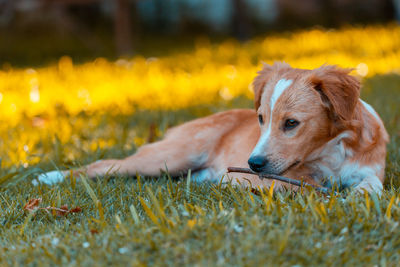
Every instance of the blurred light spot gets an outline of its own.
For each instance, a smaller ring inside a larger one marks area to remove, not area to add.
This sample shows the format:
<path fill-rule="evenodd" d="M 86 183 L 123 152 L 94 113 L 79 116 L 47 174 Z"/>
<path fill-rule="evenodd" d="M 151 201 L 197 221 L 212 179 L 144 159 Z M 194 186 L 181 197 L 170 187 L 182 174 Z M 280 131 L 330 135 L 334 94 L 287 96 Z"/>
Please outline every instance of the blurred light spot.
<path fill-rule="evenodd" d="M 124 59 L 118 59 L 115 63 L 115 65 L 122 67 L 124 67 L 128 69 L 132 67 L 133 63 L 132 65 L 132 62 L 129 61 Z"/>
<path fill-rule="evenodd" d="M 357 73 L 361 76 L 364 77 L 368 74 L 368 65 L 364 63 L 359 63 L 356 68 Z"/>
<path fill-rule="evenodd" d="M 26 153 L 27 151 L 28 153 L 29 149 L 28 145 L 24 145 L 24 146 L 23 148 Z"/>
<path fill-rule="evenodd" d="M 80 89 L 78 92 L 78 97 L 81 98 L 85 98 L 89 96 L 89 92 L 85 89 Z"/>
<path fill-rule="evenodd" d="M 53 238 L 51 242 L 51 243 L 53 246 L 57 246 L 58 245 L 60 240 L 58 239 L 60 238 Z"/>
<path fill-rule="evenodd" d="M 45 126 L 46 121 L 43 119 L 39 117 L 35 117 L 32 119 L 32 123 L 33 127 L 41 127 L 41 128 Z"/>
<path fill-rule="evenodd" d="M 86 89 L 83 88 L 78 91 L 78 97 L 84 100 L 84 103 L 87 105 L 91 105 L 92 101 L 91 103 L 90 95 L 89 91 Z"/>
<path fill-rule="evenodd" d="M 4 94 L 0 93 L 0 104 L 3 100 L 3 95 Z"/>
<path fill-rule="evenodd" d="M 27 168 L 29 165 L 26 161 L 23 165 L 24 168 Z"/>
<path fill-rule="evenodd" d="M 91 245 L 90 244 L 89 242 L 85 242 L 82 244 L 83 248 L 87 248 Z"/>
<path fill-rule="evenodd" d="M 184 211 L 186 210 L 182 211 L 182 215 L 186 217 L 190 216 L 190 214 L 186 211 Z"/>
<path fill-rule="evenodd" d="M 233 229 L 234 229 L 235 232 L 240 233 L 243 231 L 243 227 L 239 225 L 235 225 Z"/>
<path fill-rule="evenodd" d="M 219 92 L 220 96 L 225 100 L 230 100 L 234 97 L 231 93 L 228 87 L 226 87 L 222 88 Z"/>
<path fill-rule="evenodd" d="M 31 89 L 30 94 L 30 101 L 34 103 L 36 103 L 40 101 L 40 95 L 39 91 L 37 87 L 35 87 Z"/>
<path fill-rule="evenodd" d="M 156 57 L 150 57 L 146 59 L 146 63 L 149 64 L 153 63 L 154 62 L 158 61 L 158 58 Z"/>
<path fill-rule="evenodd" d="M 35 70 L 31 68 L 27 68 L 29 69 L 26 69 L 26 73 L 29 74 L 36 74 L 36 70 Z"/>

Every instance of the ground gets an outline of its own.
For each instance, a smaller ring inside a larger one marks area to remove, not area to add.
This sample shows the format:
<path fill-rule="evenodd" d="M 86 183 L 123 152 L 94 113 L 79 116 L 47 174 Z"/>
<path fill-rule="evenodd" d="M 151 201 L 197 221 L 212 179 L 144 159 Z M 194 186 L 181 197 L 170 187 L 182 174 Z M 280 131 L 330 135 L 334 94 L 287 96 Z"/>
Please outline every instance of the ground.
<path fill-rule="evenodd" d="M 378 74 L 378 68 L 369 64 L 374 73 L 363 79 L 362 98 L 371 104 L 381 116 L 390 135 L 387 161 L 385 191 L 381 196 L 347 194 L 324 196 L 311 191 L 294 194 L 290 192 L 273 193 L 267 189 L 262 192 L 252 192 L 247 189 L 211 184 L 196 184 L 188 177 L 170 178 L 167 173 L 159 177 L 107 177 L 95 181 L 71 179 L 55 186 L 31 185 L 32 177 L 43 171 L 81 165 L 102 158 L 123 157 L 132 153 L 142 144 L 160 138 L 167 128 L 191 119 L 235 107 L 253 107 L 246 86 L 243 93 L 209 90 L 204 93 L 209 97 L 216 93 L 209 101 L 202 101 L 198 104 L 182 99 L 167 98 L 163 101 L 175 101 L 177 107 L 172 109 L 169 103 L 162 109 L 162 102 L 155 100 L 157 108 L 140 107 L 140 100 L 131 99 L 133 108 L 122 109 L 116 99 L 104 109 L 96 102 L 95 95 L 87 84 L 91 99 L 83 92 L 81 108 L 76 110 L 72 102 L 54 106 L 46 113 L 40 106 L 32 116 L 24 107 L 36 104 L 35 86 L 39 83 L 40 98 L 47 106 L 51 104 L 46 98 L 46 90 L 51 91 L 51 84 L 66 88 L 61 79 L 71 80 L 51 68 L 38 70 L 5 71 L 1 77 L 28 79 L 28 103 L 16 97 L 15 103 L 7 99 L 8 94 L 19 95 L 1 85 L 1 99 L 11 111 L 5 115 L 0 126 L 2 167 L 0 177 L 0 265 L 105 265 L 209 265 L 213 266 L 242 265 L 271 265 L 294 266 L 342 265 L 395 266 L 400 260 L 400 233 L 399 229 L 400 211 L 400 108 L 400 76 L 395 73 Z M 32 199 L 42 199 L 31 213 L 25 205 Z M 50 208 L 61 208 L 66 205 L 76 211 L 67 214 Z M 208 88 L 215 88 L 212 81 L 204 81 Z M 74 82 L 87 82 L 84 77 Z M 38 81 L 29 76 L 38 74 Z M 170 75 L 176 72 L 171 66 Z"/>

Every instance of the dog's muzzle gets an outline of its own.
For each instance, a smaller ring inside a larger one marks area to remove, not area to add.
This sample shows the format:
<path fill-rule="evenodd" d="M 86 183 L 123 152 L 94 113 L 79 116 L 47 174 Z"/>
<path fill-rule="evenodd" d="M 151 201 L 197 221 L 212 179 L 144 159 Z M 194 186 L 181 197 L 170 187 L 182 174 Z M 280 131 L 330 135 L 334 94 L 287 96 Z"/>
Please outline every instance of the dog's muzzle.
<path fill-rule="evenodd" d="M 286 165 L 284 164 L 283 160 L 274 161 L 270 161 L 268 158 L 260 156 L 251 156 L 248 161 L 248 164 L 251 170 L 258 173 L 266 173 L 271 174 L 280 175 L 284 173 L 298 165 L 301 161 L 296 161 L 292 164 L 289 166 L 285 168 Z"/>

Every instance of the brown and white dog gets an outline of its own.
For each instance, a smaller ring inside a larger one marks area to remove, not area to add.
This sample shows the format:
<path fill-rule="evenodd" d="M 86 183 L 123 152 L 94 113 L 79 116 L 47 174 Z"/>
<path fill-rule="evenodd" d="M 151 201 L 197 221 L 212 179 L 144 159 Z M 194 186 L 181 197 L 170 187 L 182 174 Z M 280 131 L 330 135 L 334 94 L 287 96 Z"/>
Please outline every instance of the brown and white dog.
<path fill-rule="evenodd" d="M 249 166 L 254 171 L 282 175 L 295 179 L 302 179 L 308 183 L 330 186 L 333 182 L 344 187 L 352 187 L 359 191 L 363 190 L 380 192 L 383 188 L 386 151 L 388 135 L 381 120 L 372 107 L 360 99 L 360 82 L 348 73 L 352 70 L 327 65 L 311 70 L 291 68 L 287 63 L 276 63 L 271 66 L 265 65 L 254 80 L 255 110 L 245 109 L 230 110 L 188 122 L 169 130 L 163 140 L 142 146 L 135 154 L 124 159 L 100 160 L 73 172 L 84 174 L 91 178 L 110 174 L 158 176 L 162 170 L 167 169 L 172 176 L 178 176 L 192 170 L 194 179 L 198 181 L 211 180 L 209 181 L 229 180 L 254 187 L 271 185 L 271 180 L 262 180 L 255 175 L 238 173 L 227 176 L 226 171 L 228 166 L 245 167 Z M 68 171 L 55 171 L 39 175 L 38 181 L 51 184 L 61 181 L 68 175 Z M 276 183 L 275 189 L 286 185 L 282 183 Z"/>

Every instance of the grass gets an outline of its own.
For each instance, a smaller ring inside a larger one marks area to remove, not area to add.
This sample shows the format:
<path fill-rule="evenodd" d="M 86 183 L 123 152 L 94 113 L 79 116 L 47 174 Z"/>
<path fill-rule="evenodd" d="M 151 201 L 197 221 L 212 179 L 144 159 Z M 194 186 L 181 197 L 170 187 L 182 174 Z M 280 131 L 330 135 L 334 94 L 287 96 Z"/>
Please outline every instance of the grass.
<path fill-rule="evenodd" d="M 312 266 L 338 265 L 395 266 L 400 260 L 400 180 L 400 89 L 400 27 L 396 25 L 351 28 L 331 31 L 321 30 L 303 31 L 259 38 L 240 44 L 232 39 L 213 45 L 206 39 L 199 39 L 193 50 L 153 59 L 141 57 L 113 62 L 101 59 L 79 65 L 74 64 L 69 57 L 62 57 L 57 64 L 38 68 L 18 69 L 6 64 L 0 72 L 0 235 L 0 266 L 109 265 L 173 265 L 249 266 L 254 265 Z M 250 83 L 262 61 L 285 60 L 296 67 L 313 68 L 326 62 L 345 67 L 357 67 L 354 73 L 364 78 L 362 98 L 374 106 L 383 119 L 391 138 L 388 150 L 385 190 L 382 195 L 343 195 L 327 197 L 310 192 L 299 194 L 288 192 L 273 193 L 267 189 L 260 194 L 254 194 L 247 189 L 215 184 L 196 184 L 188 177 L 170 178 L 167 173 L 159 177 L 108 177 L 94 181 L 78 180 L 74 177 L 54 186 L 31 186 L 31 180 L 40 172 L 75 167 L 104 158 L 121 158 L 131 154 L 140 146 L 149 141 L 160 138 L 169 127 L 191 119 L 236 107 L 253 107 Z M 32 214 L 23 210 L 28 200 L 42 198 L 41 207 L 81 207 L 81 212 L 58 216 L 56 211 L 35 210 Z"/>
<path fill-rule="evenodd" d="M 392 74 L 364 79 L 363 98 L 375 107 L 384 120 L 391 137 L 387 162 L 385 191 L 382 196 L 372 195 L 357 196 L 353 195 L 324 197 L 314 193 L 294 194 L 289 192 L 273 193 L 267 190 L 258 196 L 246 189 L 220 186 L 216 184 L 195 184 L 185 177 L 173 179 L 166 174 L 156 178 L 107 177 L 96 181 L 81 181 L 73 178 L 55 186 L 31 186 L 31 179 L 40 171 L 79 165 L 102 158 L 122 157 L 130 154 L 149 137 L 151 125 L 156 125 L 157 139 L 168 127 L 190 119 L 234 107 L 252 107 L 252 101 L 242 96 L 228 101 L 216 100 L 212 103 L 174 111 L 139 111 L 128 114 L 83 111 L 73 116 L 61 107 L 57 112 L 57 119 L 23 117 L 14 128 L 3 126 L 1 130 L 1 155 L 7 155 L 6 163 L 1 170 L 0 209 L 0 265 L 25 266 L 49 265 L 144 266 L 150 265 L 173 266 L 182 265 L 223 266 L 232 265 L 254 266 L 261 265 L 304 266 L 337 265 L 396 266 L 400 260 L 400 233 L 399 229 L 400 211 L 400 112 L 398 108 L 400 76 Z M 59 217 L 38 209 L 33 215 L 23 211 L 24 205 L 32 198 L 42 198 L 41 207 L 66 205 L 82 207 L 82 212 Z"/>

